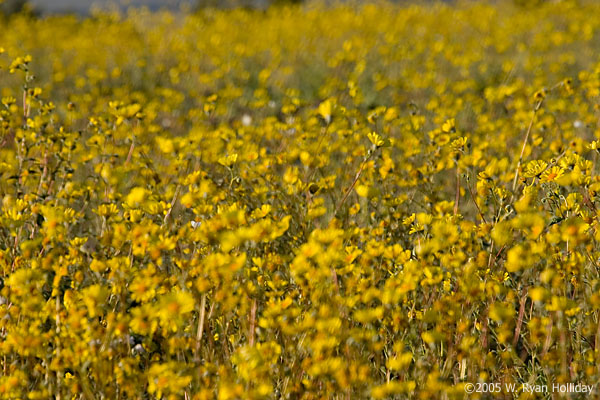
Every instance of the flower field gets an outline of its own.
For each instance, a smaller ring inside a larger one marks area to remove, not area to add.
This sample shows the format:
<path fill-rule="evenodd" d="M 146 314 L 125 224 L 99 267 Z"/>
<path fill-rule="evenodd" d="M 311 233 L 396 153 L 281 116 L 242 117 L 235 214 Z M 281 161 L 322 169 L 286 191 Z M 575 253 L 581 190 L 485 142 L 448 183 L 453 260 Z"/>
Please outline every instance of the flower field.
<path fill-rule="evenodd" d="M 600 3 L 581 1 L 525 2 L 323 5 L 318 3 L 253 10 L 204 10 L 190 15 L 139 10 L 120 15 L 34 17 L 17 14 L 0 22 L 0 399 L 482 399 L 585 398 L 557 393 L 532 393 L 526 388 L 555 384 L 600 383 L 600 95 L 600 18 Z M 502 384 L 502 391 L 466 393 L 467 384 Z"/>

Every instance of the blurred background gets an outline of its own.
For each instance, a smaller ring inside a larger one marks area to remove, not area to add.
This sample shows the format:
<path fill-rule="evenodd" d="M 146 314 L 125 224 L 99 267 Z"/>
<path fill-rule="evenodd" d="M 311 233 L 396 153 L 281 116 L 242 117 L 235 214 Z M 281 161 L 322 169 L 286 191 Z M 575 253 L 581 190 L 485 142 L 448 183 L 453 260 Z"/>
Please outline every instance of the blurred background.
<path fill-rule="evenodd" d="M 123 10 L 129 7 L 147 7 L 152 10 L 158 10 L 162 8 L 173 10 L 193 10 L 204 7 L 217 7 L 221 8 L 240 7 L 265 8 L 272 4 L 283 3 L 299 3 L 303 0 L 122 0 L 118 1 L 110 0 L 0 0 L 0 10 L 5 14 L 17 12 L 25 8 L 39 14 L 43 14 L 62 13 L 66 12 L 84 15 L 95 9 L 113 9 L 117 8 Z"/>
<path fill-rule="evenodd" d="M 206 8 L 219 8 L 223 9 L 241 7 L 256 9 L 265 9 L 272 5 L 304 3 L 312 0 L 0 0 L 0 14 L 6 15 L 25 10 L 33 14 L 42 15 L 61 13 L 73 13 L 84 16 L 97 9 L 125 11 L 129 7 L 146 7 L 153 11 L 164 9 L 175 11 L 193 12 Z M 506 0 L 518 6 L 536 7 L 545 2 L 558 2 L 562 0 Z M 429 2 L 451 2 L 455 0 L 388 0 L 394 2 L 412 2 L 416 3 Z M 362 0 L 320 0 L 320 2 L 330 3 L 350 1 L 362 2 Z M 502 1 L 504 0 L 492 0 L 492 2 Z"/>
<path fill-rule="evenodd" d="M 94 7 L 114 7 L 115 5 L 120 7 L 135 6 L 146 6 L 152 9 L 157 9 L 164 7 L 171 9 L 176 9 L 182 6 L 188 6 L 194 3 L 190 0 L 137 0 L 121 1 L 117 2 L 108 0 L 29 0 L 29 3 L 36 9 L 43 13 L 68 12 L 75 12 L 81 14 L 86 14 Z M 4 0 L 8 3 L 13 2 L 16 6 L 23 3 L 27 0 Z"/>

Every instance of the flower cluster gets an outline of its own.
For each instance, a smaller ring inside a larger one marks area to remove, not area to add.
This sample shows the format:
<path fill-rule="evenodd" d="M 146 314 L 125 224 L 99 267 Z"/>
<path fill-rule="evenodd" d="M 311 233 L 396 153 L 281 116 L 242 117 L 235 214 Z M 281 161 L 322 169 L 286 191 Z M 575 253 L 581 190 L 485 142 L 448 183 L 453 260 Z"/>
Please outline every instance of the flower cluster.
<path fill-rule="evenodd" d="M 0 212 L 0 398 L 46 399 L 139 398 L 174 399 L 463 398 L 466 382 L 500 382 L 521 384 L 594 383 L 600 379 L 600 178 L 597 165 L 600 148 L 600 22 L 597 2 L 562 0 L 530 7 L 513 2 L 409 5 L 387 3 L 327 6 L 319 3 L 255 10 L 204 10 L 193 16 L 141 10 L 126 15 L 100 14 L 84 19 L 61 15 L 40 19 L 18 14 L 0 21 Z"/>

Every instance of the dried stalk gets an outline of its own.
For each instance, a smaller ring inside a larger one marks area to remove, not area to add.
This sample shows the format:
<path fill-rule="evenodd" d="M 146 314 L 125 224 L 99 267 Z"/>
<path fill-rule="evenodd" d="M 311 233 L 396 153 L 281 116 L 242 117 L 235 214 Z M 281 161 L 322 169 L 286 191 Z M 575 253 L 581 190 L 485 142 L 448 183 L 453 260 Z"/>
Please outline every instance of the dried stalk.
<path fill-rule="evenodd" d="M 196 339 L 195 358 L 198 359 L 201 342 L 201 341 L 203 334 L 205 316 L 206 302 L 206 294 L 205 292 L 202 296 L 201 301 L 201 306 L 200 315 L 198 323 L 197 335 Z"/>

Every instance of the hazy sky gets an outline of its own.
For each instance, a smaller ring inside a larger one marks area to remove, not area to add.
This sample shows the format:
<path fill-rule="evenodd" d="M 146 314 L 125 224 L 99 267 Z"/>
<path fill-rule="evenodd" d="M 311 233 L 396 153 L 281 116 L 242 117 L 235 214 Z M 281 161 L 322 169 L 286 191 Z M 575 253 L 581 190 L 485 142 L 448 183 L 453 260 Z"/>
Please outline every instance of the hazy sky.
<path fill-rule="evenodd" d="M 193 0 L 122 0 L 118 1 L 104 0 L 30 0 L 31 3 L 42 10 L 51 12 L 62 11 L 68 11 L 87 12 L 93 4 L 98 5 L 121 4 L 139 6 L 144 5 L 154 9 L 164 6 L 171 8 L 176 8 L 183 3 L 191 3 Z"/>

